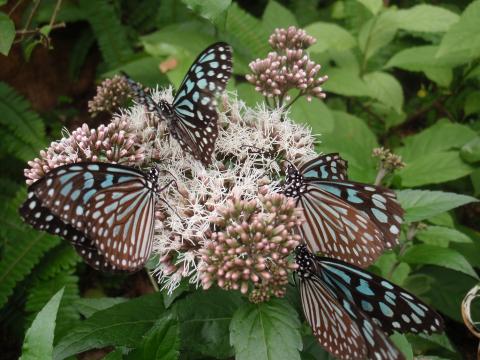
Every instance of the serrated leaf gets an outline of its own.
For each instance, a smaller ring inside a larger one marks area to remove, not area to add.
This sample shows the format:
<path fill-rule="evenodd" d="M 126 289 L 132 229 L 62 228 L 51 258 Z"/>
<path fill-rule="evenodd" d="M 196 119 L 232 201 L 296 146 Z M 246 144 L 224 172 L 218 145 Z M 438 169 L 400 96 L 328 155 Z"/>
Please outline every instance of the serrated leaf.
<path fill-rule="evenodd" d="M 437 184 L 457 179 L 465 176 L 471 173 L 475 169 L 462 160 L 458 151 L 444 151 L 433 153 L 427 153 L 412 161 L 407 161 L 405 167 L 395 173 L 401 180 L 402 187 L 411 187 L 422 186 L 428 184 Z"/>
<path fill-rule="evenodd" d="M 374 15 L 378 14 L 382 8 L 383 6 L 383 1 L 381 0 L 356 0 L 364 6 Z"/>
<path fill-rule="evenodd" d="M 464 273 L 478 279 L 478 276 L 468 261 L 459 253 L 453 249 L 424 244 L 419 244 L 411 247 L 406 250 L 402 257 L 402 260 L 410 264 L 423 264 L 434 265 L 444 267 Z"/>
<path fill-rule="evenodd" d="M 187 7 L 200 16 L 211 21 L 215 21 L 219 15 L 226 11 L 231 4 L 231 0 L 181 0 Z"/>
<path fill-rule="evenodd" d="M 109 297 L 105 297 L 101 298 L 82 298 L 75 301 L 74 305 L 79 313 L 86 318 L 88 318 L 98 311 L 104 310 L 109 308 L 115 305 L 128 301 L 128 298 L 116 297 L 113 298 Z"/>
<path fill-rule="evenodd" d="M 328 92 L 337 94 L 345 96 L 350 96 L 367 97 L 371 95 L 370 90 L 365 83 L 360 77 L 355 69 L 332 68 L 328 70 L 328 75 L 329 79 L 323 86 L 324 90 Z"/>
<path fill-rule="evenodd" d="M 126 360 L 174 360 L 178 359 L 180 344 L 180 335 L 178 322 L 169 315 L 166 315 L 159 319 L 145 335 L 140 345 L 132 352 L 125 357 Z"/>
<path fill-rule="evenodd" d="M 56 344 L 54 351 L 54 359 L 60 360 L 87 350 L 109 346 L 118 346 L 135 347 L 137 343 L 142 337 L 153 325 L 159 317 L 164 311 L 162 295 L 159 293 L 148 295 L 115 305 L 105 310 L 97 312 L 74 328 Z"/>
<path fill-rule="evenodd" d="M 279 299 L 275 299 L 266 303 L 254 304 L 246 304 L 239 308 L 235 313 L 230 326 L 230 341 L 235 349 L 236 359 L 241 360 L 259 359 L 272 360 L 278 360 L 287 359 L 289 360 L 300 359 L 299 351 L 302 347 L 302 341 L 299 330 L 300 324 L 296 311 L 285 301 Z"/>
<path fill-rule="evenodd" d="M 441 213 L 469 203 L 478 201 L 476 198 L 460 194 L 439 191 L 421 190 L 401 190 L 397 191 L 397 198 L 405 211 L 404 222 L 416 222 L 424 220 Z"/>
<path fill-rule="evenodd" d="M 331 152 L 339 152 L 348 161 L 349 171 L 349 176 L 354 180 L 369 183 L 374 181 L 376 174 L 376 161 L 371 155 L 372 149 L 379 146 L 376 137 L 362 119 L 341 111 L 332 111 L 334 118 L 334 128 L 331 132 L 322 134 L 320 138 L 321 142 L 317 147 L 318 150 L 326 153 Z"/>
<path fill-rule="evenodd" d="M 467 143 L 461 148 L 461 150 L 460 154 L 463 160 L 469 163 L 474 163 L 480 161 L 480 137 L 477 136 Z"/>
<path fill-rule="evenodd" d="M 334 125 L 334 119 L 332 113 L 322 100 L 314 99 L 310 102 L 304 97 L 302 97 L 292 105 L 290 116 L 295 122 L 310 126 L 314 135 L 321 135 L 333 131 Z"/>
<path fill-rule="evenodd" d="M 15 27 L 13 22 L 7 14 L 0 12 L 0 54 L 7 56 L 13 43 L 15 36 Z"/>
<path fill-rule="evenodd" d="M 273 0 L 270 0 L 267 5 L 264 11 L 262 18 L 262 25 L 265 31 L 272 32 L 276 28 L 287 28 L 290 26 L 298 26 L 298 24 L 294 14 L 288 9 L 277 2 Z"/>
<path fill-rule="evenodd" d="M 335 23 L 321 22 L 315 22 L 304 28 L 306 32 L 318 40 L 309 49 L 310 52 L 323 52 L 331 49 L 339 51 L 342 51 L 350 49 L 356 46 L 355 38 L 345 29 Z"/>
<path fill-rule="evenodd" d="M 404 99 L 403 90 L 401 85 L 397 79 L 388 73 L 377 71 L 364 75 L 363 79 L 370 92 L 370 96 L 393 109 L 400 114 L 402 110 Z"/>
<path fill-rule="evenodd" d="M 463 243 L 471 243 L 472 239 L 465 234 L 455 229 L 445 227 L 441 226 L 428 226 L 427 228 L 421 229 L 417 231 L 416 236 L 418 239 L 426 244 L 438 246 L 443 247 L 448 247 L 450 242 Z"/>
<path fill-rule="evenodd" d="M 466 63 L 480 56 L 480 21 L 477 20 L 480 18 L 480 0 L 476 0 L 469 4 L 462 14 L 458 22 L 452 25 L 442 39 L 439 49 L 436 55 L 437 58 L 441 58 L 447 56 L 451 57 L 455 56 L 460 59 L 463 59 L 463 63 Z"/>
<path fill-rule="evenodd" d="M 26 334 L 22 350 L 21 360 L 52 359 L 54 334 L 58 308 L 63 295 L 63 288 L 53 296 L 37 315 L 35 319 Z"/>
<path fill-rule="evenodd" d="M 361 28 L 358 38 L 359 47 L 366 61 L 375 54 L 378 50 L 387 45 L 393 40 L 398 29 L 398 26 L 396 22 L 396 9 L 390 8 L 367 21 Z"/>
<path fill-rule="evenodd" d="M 196 292 L 175 303 L 174 310 L 178 316 L 183 342 L 183 347 L 195 354 L 202 354 L 203 356 L 228 357 L 233 355 L 233 350 L 230 345 L 228 331 L 232 317 L 236 309 L 241 306 L 244 302 L 238 292 L 229 292 L 215 288 L 207 291 Z"/>
<path fill-rule="evenodd" d="M 398 10 L 396 18 L 399 29 L 400 28 L 407 31 L 420 32 L 445 32 L 454 24 L 459 20 L 459 16 L 450 10 L 437 6 L 425 4 L 420 4 L 407 9 Z"/>

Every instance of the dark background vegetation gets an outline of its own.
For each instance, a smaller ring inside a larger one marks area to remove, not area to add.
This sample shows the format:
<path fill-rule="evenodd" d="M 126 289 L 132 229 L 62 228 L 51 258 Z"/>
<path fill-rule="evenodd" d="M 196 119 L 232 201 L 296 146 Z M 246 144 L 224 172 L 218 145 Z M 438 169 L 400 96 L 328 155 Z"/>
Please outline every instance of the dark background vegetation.
<path fill-rule="evenodd" d="M 163 293 L 125 301 L 154 291 L 145 271 L 129 276 L 102 275 L 85 266 L 67 243 L 24 226 L 15 211 L 25 195 L 23 168 L 41 149 L 62 136 L 62 128 L 72 130 L 85 122 L 92 127 L 109 121 L 109 113 L 92 118 L 86 107 L 100 81 L 123 70 L 148 86 L 178 85 L 188 65 L 205 46 L 217 40 L 229 41 L 234 49 L 234 78 L 228 86 L 251 106 L 262 99 L 244 79 L 250 61 L 268 54 L 268 36 L 275 27 L 300 26 L 319 41 L 310 50 L 312 58 L 323 65 L 323 74 L 329 75 L 326 101 L 298 102 L 292 109 L 292 119 L 311 125 L 315 133 L 322 134 L 318 151 L 339 151 L 349 162 L 352 179 L 373 183 L 378 163 L 371 155 L 372 148 L 384 146 L 401 155 L 408 166 L 386 178 L 386 185 L 396 188 L 407 215 L 400 248 L 383 256 L 371 269 L 417 294 L 443 314 L 447 324 L 446 334 L 429 337 L 400 336 L 395 340 L 410 359 L 413 353 L 447 359 L 475 359 L 477 341 L 468 331 L 461 320 L 460 303 L 467 291 L 478 282 L 480 259 L 480 206 L 471 198 L 480 194 L 480 1 L 393 1 L 361 0 L 235 1 L 80 0 L 76 1 L 56 1 L 0 1 L 0 90 L 0 330 L 2 358 L 15 359 L 20 355 L 25 334 L 36 315 L 56 292 L 64 287 L 55 330 L 55 354 L 58 359 L 97 347 L 79 358 L 101 358 L 115 348 L 109 359 L 119 359 L 131 348 L 130 357 L 156 358 L 145 354 L 163 354 L 161 358 L 193 358 L 228 358 L 235 354 L 229 343 L 228 327 L 236 306 L 242 303 L 239 296 L 211 291 L 203 294 L 183 286 L 169 316 L 162 307 L 171 305 L 172 298 Z M 302 359 L 327 358 L 314 342 L 306 325 L 302 330 L 303 344 Z M 150 324 L 126 329 L 111 323 L 115 319 L 129 319 Z M 163 74 L 158 65 L 173 57 L 179 66 Z M 103 326 L 107 329 L 99 335 L 84 335 Z M 81 328 L 82 320 L 98 312 L 91 322 Z M 202 325 L 194 327 L 187 323 L 189 316 Z M 265 346 L 278 346 L 268 336 Z M 215 322 L 218 314 L 229 321 Z"/>

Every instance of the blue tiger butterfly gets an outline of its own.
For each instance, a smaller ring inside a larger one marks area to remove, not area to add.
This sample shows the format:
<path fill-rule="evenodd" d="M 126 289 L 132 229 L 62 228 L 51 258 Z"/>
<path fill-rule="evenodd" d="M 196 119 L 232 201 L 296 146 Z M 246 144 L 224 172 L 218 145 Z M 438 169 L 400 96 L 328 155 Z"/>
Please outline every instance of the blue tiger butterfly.
<path fill-rule="evenodd" d="M 150 256 L 153 243 L 156 197 L 161 191 L 158 185 L 159 171 L 154 166 L 146 173 L 133 168 L 116 164 L 88 162 L 64 165 L 57 167 L 29 186 L 27 199 L 21 207 L 19 211 L 24 220 L 35 228 L 60 236 L 71 242 L 81 257 L 94 268 L 107 271 L 135 271 L 141 269 Z"/>
<path fill-rule="evenodd" d="M 394 192 L 382 187 L 350 181 L 347 177 L 347 162 L 337 154 L 333 153 L 320 156 L 304 164 L 298 169 L 291 164 L 287 166 L 285 184 L 283 191 L 285 195 L 296 199 L 297 206 L 302 207 L 306 221 L 298 228 L 310 251 L 316 252 L 320 251 L 326 255 L 356 264 L 363 267 L 372 263 L 383 252 L 384 248 L 391 248 L 397 244 L 400 232 L 400 225 L 402 221 L 403 211 L 396 199 Z"/>
<path fill-rule="evenodd" d="M 170 133 L 178 141 L 182 148 L 206 165 L 211 163 L 215 144 L 218 134 L 217 122 L 218 118 L 216 107 L 215 94 L 224 90 L 232 72 L 232 49 L 227 43 L 219 42 L 210 46 L 201 53 L 190 67 L 181 84 L 171 105 L 164 99 L 157 103 L 144 91 L 143 87 L 124 74 L 138 102 L 147 107 L 148 111 L 153 112 L 162 120 L 166 122 Z"/>
<path fill-rule="evenodd" d="M 317 256 L 309 252 L 304 244 L 295 249 L 295 259 L 298 266 L 296 272 L 299 279 L 301 302 L 306 319 L 319 343 L 328 351 L 340 359 L 405 359 L 387 336 L 395 332 L 431 333 L 443 331 L 444 325 L 441 316 L 413 295 L 389 281 L 343 261 Z"/>

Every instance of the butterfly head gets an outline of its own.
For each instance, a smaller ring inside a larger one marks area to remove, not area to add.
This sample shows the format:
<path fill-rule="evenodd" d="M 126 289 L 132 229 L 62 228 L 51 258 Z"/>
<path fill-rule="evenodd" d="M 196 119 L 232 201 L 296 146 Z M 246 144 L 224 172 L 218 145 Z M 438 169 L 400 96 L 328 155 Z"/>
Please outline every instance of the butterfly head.
<path fill-rule="evenodd" d="M 304 179 L 300 172 L 293 164 L 289 163 L 286 169 L 285 184 L 283 193 L 287 196 L 297 198 L 299 197 L 306 191 Z"/>
<path fill-rule="evenodd" d="M 310 277 L 315 271 L 315 266 L 316 262 L 315 257 L 307 248 L 305 244 L 301 244 L 296 247 L 295 252 L 295 261 L 298 266 L 297 272 L 300 278 L 304 279 Z"/>

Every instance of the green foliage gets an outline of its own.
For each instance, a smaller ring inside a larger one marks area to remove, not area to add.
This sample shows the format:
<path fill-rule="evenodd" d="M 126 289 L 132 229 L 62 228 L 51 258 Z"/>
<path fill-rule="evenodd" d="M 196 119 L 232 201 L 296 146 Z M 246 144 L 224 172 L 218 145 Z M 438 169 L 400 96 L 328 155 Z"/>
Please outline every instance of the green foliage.
<path fill-rule="evenodd" d="M 6 56 L 9 52 L 15 37 L 15 27 L 13 22 L 6 13 L 0 12 L 0 53 Z"/>

